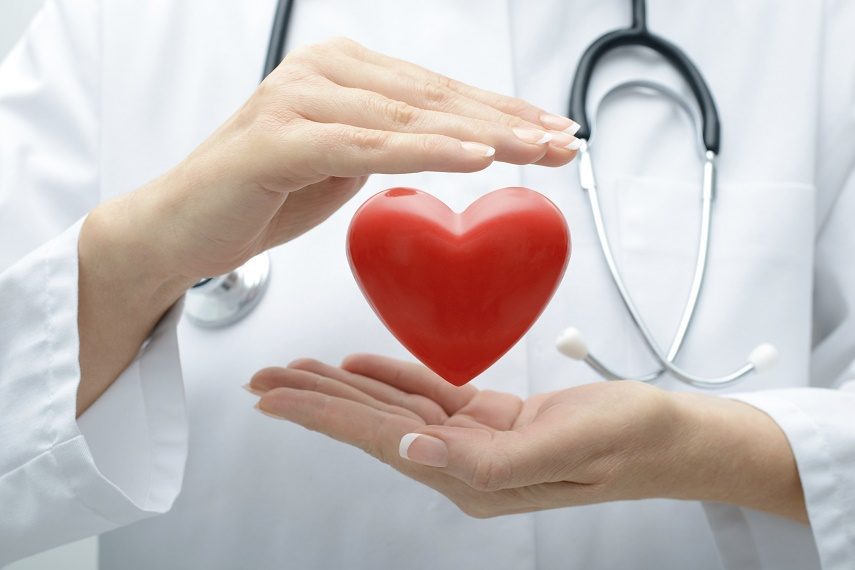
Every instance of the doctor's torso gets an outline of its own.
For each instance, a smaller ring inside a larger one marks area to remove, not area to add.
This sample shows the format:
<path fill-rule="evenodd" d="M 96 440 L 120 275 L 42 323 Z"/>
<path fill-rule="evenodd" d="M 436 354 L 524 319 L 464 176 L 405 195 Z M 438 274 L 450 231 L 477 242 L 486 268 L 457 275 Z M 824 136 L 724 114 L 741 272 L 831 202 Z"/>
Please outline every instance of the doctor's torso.
<path fill-rule="evenodd" d="M 101 562 L 103 568 L 481 568 L 518 570 L 540 568 L 723 568 L 701 504 L 662 500 L 600 505 L 477 521 L 462 514 L 451 502 L 355 449 L 253 411 L 253 399 L 239 389 L 257 369 L 307 356 L 335 363 L 351 352 L 371 352 L 405 358 L 407 354 L 379 322 L 359 292 L 345 260 L 345 229 L 355 209 L 371 194 L 391 186 L 409 185 L 433 193 L 458 211 L 491 189 L 521 185 L 540 191 L 556 203 L 567 218 L 573 237 L 573 254 L 564 281 L 546 311 L 523 340 L 476 382 L 481 386 L 526 395 L 598 380 L 590 370 L 559 355 L 552 346 L 556 334 L 571 324 L 583 330 L 592 349 L 621 371 L 644 372 L 651 364 L 618 299 L 600 255 L 584 193 L 579 188 L 575 164 L 555 169 L 497 164 L 478 174 L 374 176 L 351 202 L 315 230 L 273 251 L 270 290 L 252 315 L 228 328 L 207 331 L 182 321 L 179 337 L 190 422 L 190 451 L 183 490 L 172 511 L 102 537 Z M 682 47 L 701 69 L 716 99 L 724 128 L 708 281 L 681 360 L 692 371 L 717 375 L 738 366 L 755 344 L 772 341 L 784 355 L 778 369 L 739 386 L 751 390 L 806 382 L 810 344 L 812 250 L 816 204 L 814 143 L 822 6 L 798 1 L 690 2 L 650 1 L 650 28 Z M 181 160 L 247 98 L 257 83 L 268 41 L 274 2 L 159 1 L 102 3 L 101 178 L 104 199 L 139 186 Z M 470 0 L 392 1 L 297 0 L 289 35 L 289 47 L 340 35 L 480 87 L 521 97 L 563 115 L 578 56 L 595 37 L 630 21 L 628 0 Z M 601 116 L 594 145 L 608 228 L 632 295 L 660 343 L 667 346 L 677 325 L 690 284 L 698 232 L 701 166 L 691 127 L 669 102 L 639 98 L 610 105 Z M 591 99 L 621 79 L 651 77 L 683 90 L 670 68 L 648 53 L 622 52 L 605 60 L 593 83 Z M 780 568 L 809 568 L 812 562 L 800 561 L 796 542 L 782 545 Z M 662 387 L 683 389 L 667 378 Z"/>

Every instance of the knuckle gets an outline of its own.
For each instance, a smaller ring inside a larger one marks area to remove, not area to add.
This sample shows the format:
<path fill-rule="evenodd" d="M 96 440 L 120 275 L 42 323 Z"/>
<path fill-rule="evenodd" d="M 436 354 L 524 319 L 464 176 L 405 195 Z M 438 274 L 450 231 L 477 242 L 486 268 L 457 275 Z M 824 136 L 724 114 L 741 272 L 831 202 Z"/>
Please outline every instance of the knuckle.
<path fill-rule="evenodd" d="M 306 44 L 295 48 L 287 54 L 277 69 L 295 69 L 301 67 L 305 69 L 315 70 L 325 58 L 329 56 L 329 50 L 322 44 Z"/>
<path fill-rule="evenodd" d="M 444 75 L 437 74 L 434 79 L 437 85 L 447 91 L 453 91 L 457 85 L 456 81 Z"/>
<path fill-rule="evenodd" d="M 280 71 L 281 68 L 277 68 L 274 72 L 267 77 L 257 86 L 251 101 L 253 103 L 259 103 L 262 105 L 267 105 L 281 97 L 284 80 Z"/>
<path fill-rule="evenodd" d="M 364 129 L 354 129 L 349 132 L 346 143 L 350 146 L 354 147 L 362 151 L 376 151 L 385 147 L 389 141 L 389 134 L 382 131 L 376 131 Z"/>
<path fill-rule="evenodd" d="M 530 105 L 525 101 L 519 98 L 513 97 L 501 98 L 498 105 L 503 111 L 512 115 L 520 115 L 525 113 L 530 110 Z"/>
<path fill-rule="evenodd" d="M 402 101 L 392 100 L 388 100 L 383 103 L 382 111 L 395 125 L 402 126 L 410 126 L 415 123 L 418 117 L 418 110 L 414 107 Z"/>
<path fill-rule="evenodd" d="M 504 454 L 484 454 L 477 461 L 472 474 L 471 485 L 473 489 L 484 492 L 492 492 L 505 488 L 511 479 L 511 463 Z"/>
<path fill-rule="evenodd" d="M 425 102 L 433 107 L 444 108 L 450 103 L 451 95 L 447 87 L 436 81 L 427 81 L 421 85 L 421 95 Z"/>
<path fill-rule="evenodd" d="M 341 36 L 335 36 L 323 42 L 324 46 L 347 53 L 358 53 L 362 48 L 361 44 L 347 37 Z"/>
<path fill-rule="evenodd" d="M 439 136 L 429 136 L 418 137 L 418 150 L 423 154 L 427 156 L 440 155 L 445 155 L 448 148 L 446 138 Z"/>
<path fill-rule="evenodd" d="M 300 67 L 312 74 L 323 74 L 331 64 L 354 52 L 355 48 L 347 47 L 347 42 L 357 45 L 354 41 L 343 38 L 334 38 L 321 42 L 298 46 L 288 53 L 279 67 L 290 67 L 295 68 Z"/>
<path fill-rule="evenodd" d="M 531 127 L 531 125 L 517 116 L 516 115 L 500 112 L 497 118 L 498 123 L 506 127 Z"/>
<path fill-rule="evenodd" d="M 309 85 L 318 78 L 318 74 L 312 65 L 302 62 L 284 62 L 277 69 L 277 73 L 273 74 L 273 77 L 277 86 L 291 88 L 295 85 Z"/>
<path fill-rule="evenodd" d="M 305 94 L 317 89 L 319 77 L 317 73 L 302 63 L 296 62 L 283 62 L 277 69 L 262 81 L 256 89 L 253 99 L 268 107 L 288 108 L 293 106 L 305 98 Z"/>
<path fill-rule="evenodd" d="M 298 46 L 290 50 L 284 57 L 283 62 L 288 62 L 290 63 L 302 61 L 312 60 L 314 56 L 317 52 L 320 44 L 306 44 L 304 45 Z"/>

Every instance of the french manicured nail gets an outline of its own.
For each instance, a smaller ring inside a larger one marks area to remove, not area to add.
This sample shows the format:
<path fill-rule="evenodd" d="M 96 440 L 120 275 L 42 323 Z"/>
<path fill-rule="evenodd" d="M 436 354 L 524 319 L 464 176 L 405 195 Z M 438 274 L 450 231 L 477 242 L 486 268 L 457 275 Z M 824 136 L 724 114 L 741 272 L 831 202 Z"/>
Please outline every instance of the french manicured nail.
<path fill-rule="evenodd" d="M 552 137 L 550 144 L 557 147 L 566 147 L 576 139 L 574 137 L 564 132 L 554 131 L 551 133 Z"/>
<path fill-rule="evenodd" d="M 241 387 L 250 393 L 259 397 L 263 395 L 264 393 L 263 391 L 255 389 L 249 384 L 245 384 Z"/>
<path fill-rule="evenodd" d="M 467 151 L 475 154 L 481 157 L 492 157 L 495 153 L 495 149 L 492 147 L 481 143 L 465 141 L 461 143 L 462 148 Z"/>
<path fill-rule="evenodd" d="M 561 116 L 547 113 L 543 113 L 540 117 L 541 124 L 542 124 L 552 130 L 563 131 L 571 135 L 575 134 L 579 130 L 580 125 L 571 119 Z"/>
<path fill-rule="evenodd" d="M 573 139 L 570 143 L 566 145 L 566 149 L 567 148 L 574 151 L 580 149 L 582 142 L 580 139 L 574 138 Z"/>
<path fill-rule="evenodd" d="M 260 407 L 260 402 L 254 406 L 256 410 L 265 415 L 274 419 L 281 420 L 285 419 L 281 417 L 265 410 Z"/>
<path fill-rule="evenodd" d="M 403 436 L 399 445 L 399 453 L 402 458 L 424 465 L 434 467 L 446 467 L 448 463 L 448 450 L 446 445 L 442 440 L 429 436 L 421 434 L 410 433 Z"/>
<path fill-rule="evenodd" d="M 548 132 L 535 129 L 518 128 L 514 128 L 513 131 L 517 138 L 518 138 L 524 142 L 531 144 L 544 144 L 553 139 L 552 134 Z"/>

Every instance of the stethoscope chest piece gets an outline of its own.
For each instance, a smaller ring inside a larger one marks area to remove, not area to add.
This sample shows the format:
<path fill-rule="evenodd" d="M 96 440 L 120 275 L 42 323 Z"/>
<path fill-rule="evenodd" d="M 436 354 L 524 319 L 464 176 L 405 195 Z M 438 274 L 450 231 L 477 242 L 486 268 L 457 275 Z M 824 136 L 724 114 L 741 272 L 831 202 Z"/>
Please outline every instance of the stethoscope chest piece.
<path fill-rule="evenodd" d="M 251 312 L 258 304 L 266 291 L 269 279 L 271 265 L 269 255 L 264 253 L 254 257 L 242 266 L 227 274 L 205 280 L 192 287 L 185 296 L 184 315 L 192 322 L 198 326 L 206 328 L 214 328 L 225 327 L 238 321 Z"/>

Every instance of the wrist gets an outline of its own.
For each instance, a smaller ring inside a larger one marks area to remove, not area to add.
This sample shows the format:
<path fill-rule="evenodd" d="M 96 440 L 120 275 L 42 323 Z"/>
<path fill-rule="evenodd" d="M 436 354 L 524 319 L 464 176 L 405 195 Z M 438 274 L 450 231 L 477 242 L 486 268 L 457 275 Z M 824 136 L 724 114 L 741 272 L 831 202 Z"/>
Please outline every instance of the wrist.
<path fill-rule="evenodd" d="M 672 393 L 680 418 L 681 482 L 672 498 L 719 502 L 760 510 L 802 521 L 806 520 L 802 489 L 794 457 L 785 434 L 770 416 L 758 409 L 736 400 L 708 395 L 689 393 Z"/>
<path fill-rule="evenodd" d="M 160 260 L 157 244 L 146 238 L 141 228 L 158 226 L 141 224 L 136 211 L 127 203 L 128 197 L 122 197 L 95 208 L 83 223 L 78 240 L 79 297 L 78 304 L 79 358 L 81 377 L 77 393 L 77 416 L 83 413 L 112 383 L 133 360 L 148 335 L 162 316 L 193 282 L 169 272 Z"/>
<path fill-rule="evenodd" d="M 102 289 L 109 290 L 129 304 L 129 308 L 145 312 L 163 312 L 176 302 L 187 289 L 195 283 L 196 279 L 180 273 L 171 266 L 169 249 L 157 234 L 169 226 L 150 213 L 144 212 L 147 200 L 133 193 L 102 204 L 91 211 L 81 229 L 78 247 L 81 269 Z"/>

